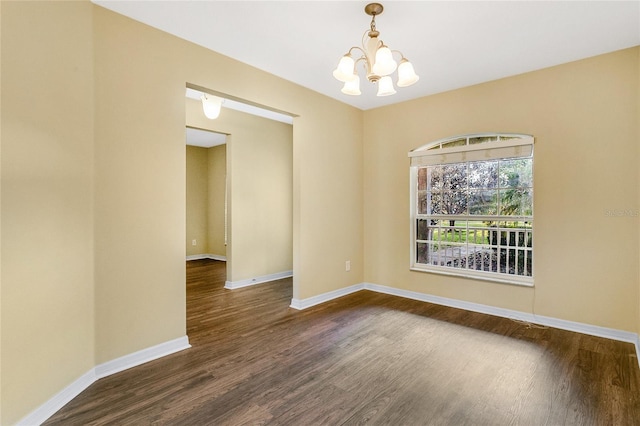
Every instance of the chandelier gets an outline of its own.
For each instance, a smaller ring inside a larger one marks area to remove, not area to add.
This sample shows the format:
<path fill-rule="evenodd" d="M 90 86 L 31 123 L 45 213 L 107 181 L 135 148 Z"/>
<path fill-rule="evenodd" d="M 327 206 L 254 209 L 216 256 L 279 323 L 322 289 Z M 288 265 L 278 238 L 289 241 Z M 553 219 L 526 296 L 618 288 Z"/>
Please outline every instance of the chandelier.
<path fill-rule="evenodd" d="M 388 96 L 396 93 L 390 74 L 397 70 L 398 78 L 397 87 L 407 87 L 417 82 L 419 78 L 416 74 L 412 64 L 406 59 L 402 53 L 396 50 L 390 50 L 382 41 L 378 39 L 379 33 L 376 29 L 375 17 L 383 12 L 383 6 L 378 3 L 370 3 L 365 8 L 365 14 L 372 16 L 369 30 L 365 31 L 362 38 L 362 47 L 353 46 L 341 59 L 337 67 L 333 72 L 333 76 L 338 80 L 345 83 L 341 91 L 349 95 L 360 95 L 360 79 L 357 72 L 356 65 L 360 62 L 364 62 L 366 69 L 366 76 L 370 82 L 378 84 L 377 96 Z M 393 53 L 398 53 L 401 57 L 399 66 L 393 58 Z M 354 60 L 352 54 L 354 50 L 363 53 L 360 57 Z"/>

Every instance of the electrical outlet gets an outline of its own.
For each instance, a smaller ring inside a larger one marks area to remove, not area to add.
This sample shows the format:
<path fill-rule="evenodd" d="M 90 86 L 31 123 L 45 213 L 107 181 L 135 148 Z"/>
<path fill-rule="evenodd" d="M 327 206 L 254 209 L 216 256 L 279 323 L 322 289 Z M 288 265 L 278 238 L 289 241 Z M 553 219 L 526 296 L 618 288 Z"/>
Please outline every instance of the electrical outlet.
<path fill-rule="evenodd" d="M 196 239 L 193 239 L 192 242 L 192 246 L 196 246 L 197 244 L 197 243 Z"/>
<path fill-rule="evenodd" d="M 350 260 L 347 260 L 345 263 L 345 271 L 350 271 L 351 267 L 351 263 Z"/>

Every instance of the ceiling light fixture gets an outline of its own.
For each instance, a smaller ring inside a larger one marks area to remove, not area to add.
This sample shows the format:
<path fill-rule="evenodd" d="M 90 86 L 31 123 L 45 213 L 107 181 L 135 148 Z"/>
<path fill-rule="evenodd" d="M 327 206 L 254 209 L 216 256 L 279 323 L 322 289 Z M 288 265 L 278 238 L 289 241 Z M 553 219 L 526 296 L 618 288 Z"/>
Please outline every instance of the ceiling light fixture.
<path fill-rule="evenodd" d="M 341 91 L 349 95 L 360 95 L 360 79 L 357 73 L 356 66 L 359 62 L 364 61 L 366 66 L 366 75 L 368 80 L 373 83 L 378 83 L 378 89 L 377 96 L 388 96 L 396 93 L 390 76 L 397 68 L 398 74 L 397 87 L 407 87 L 417 82 L 419 78 L 416 74 L 412 64 L 406 59 L 402 53 L 396 50 L 390 50 L 382 41 L 378 39 L 379 33 L 376 29 L 375 17 L 383 12 L 383 6 L 378 3 L 370 3 L 365 8 L 365 14 L 372 16 L 370 27 L 363 35 L 361 47 L 354 46 L 342 57 L 337 67 L 333 72 L 333 76 L 338 80 L 345 83 Z M 362 56 L 354 60 L 351 53 L 355 50 L 362 52 Z M 393 53 L 398 53 L 401 57 L 399 66 L 393 58 Z"/>
<path fill-rule="evenodd" d="M 203 108 L 204 113 L 207 118 L 211 119 L 215 119 L 219 116 L 224 99 L 219 97 L 204 93 L 201 97 Z"/>

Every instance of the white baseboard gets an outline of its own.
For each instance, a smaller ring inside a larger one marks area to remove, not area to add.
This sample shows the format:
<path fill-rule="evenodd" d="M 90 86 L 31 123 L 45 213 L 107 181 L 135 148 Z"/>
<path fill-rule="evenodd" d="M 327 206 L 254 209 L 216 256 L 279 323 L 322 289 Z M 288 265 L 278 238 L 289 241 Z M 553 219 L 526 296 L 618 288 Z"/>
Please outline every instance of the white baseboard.
<path fill-rule="evenodd" d="M 84 374 L 35 410 L 19 421 L 16 425 L 25 426 L 40 425 L 65 405 L 99 379 L 142 364 L 171 354 L 191 347 L 187 335 L 149 348 L 147 348 L 133 353 L 99 365 L 93 368 Z"/>
<path fill-rule="evenodd" d="M 293 271 L 292 270 L 251 278 L 242 280 L 234 281 L 226 281 L 224 288 L 232 290 L 244 287 L 260 284 L 281 279 L 288 278 L 293 276 Z"/>
<path fill-rule="evenodd" d="M 290 307 L 298 310 L 302 310 L 340 297 L 362 290 L 366 287 L 361 283 L 355 285 L 325 293 L 319 295 L 304 299 L 292 299 Z"/>
<path fill-rule="evenodd" d="M 95 367 L 95 374 L 97 379 L 105 377 L 142 364 L 192 347 L 190 346 L 187 335 L 179 338 L 166 342 L 138 351 L 99 365 Z"/>
<path fill-rule="evenodd" d="M 607 338 L 636 344 L 639 336 L 635 333 L 608 328 L 560 319 L 538 315 L 480 304 L 415 292 L 369 283 L 365 283 L 364 288 L 372 291 L 445 306 L 512 319 L 519 320 L 560 329 L 577 332 L 584 334 Z"/>
<path fill-rule="evenodd" d="M 27 426 L 40 425 L 88 387 L 95 382 L 96 378 L 94 369 L 91 369 L 55 395 L 50 399 L 18 422 L 16 426 Z"/>
<path fill-rule="evenodd" d="M 480 304 L 416 292 L 370 283 L 361 283 L 345 288 L 325 293 L 305 299 L 292 299 L 290 307 L 301 310 L 362 290 L 367 290 L 420 301 L 481 313 L 538 324 L 569 331 L 631 343 L 635 345 L 637 359 L 640 367 L 640 336 L 636 333 L 603 327 L 560 319 L 538 315 Z"/>
<path fill-rule="evenodd" d="M 186 260 L 189 261 L 195 260 L 208 259 L 222 261 L 227 261 L 226 256 L 217 255 L 213 254 L 198 254 L 194 255 L 190 255 L 186 256 Z"/>

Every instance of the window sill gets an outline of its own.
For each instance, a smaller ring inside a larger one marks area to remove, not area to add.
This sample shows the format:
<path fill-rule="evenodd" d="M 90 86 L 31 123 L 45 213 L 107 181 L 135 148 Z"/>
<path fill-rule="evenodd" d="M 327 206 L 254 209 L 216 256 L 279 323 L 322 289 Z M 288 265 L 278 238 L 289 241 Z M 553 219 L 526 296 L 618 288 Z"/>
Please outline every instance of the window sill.
<path fill-rule="evenodd" d="M 414 265 L 409 268 L 410 270 L 418 272 L 423 272 L 458 277 L 491 282 L 528 287 L 534 287 L 534 282 L 533 277 L 527 277 L 503 275 L 496 276 L 494 273 L 484 273 L 481 271 L 452 271 L 451 268 L 440 268 L 431 266 L 429 267 Z"/>

